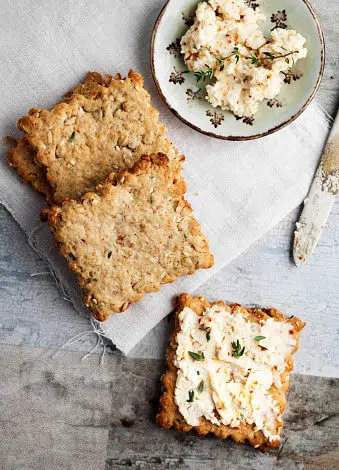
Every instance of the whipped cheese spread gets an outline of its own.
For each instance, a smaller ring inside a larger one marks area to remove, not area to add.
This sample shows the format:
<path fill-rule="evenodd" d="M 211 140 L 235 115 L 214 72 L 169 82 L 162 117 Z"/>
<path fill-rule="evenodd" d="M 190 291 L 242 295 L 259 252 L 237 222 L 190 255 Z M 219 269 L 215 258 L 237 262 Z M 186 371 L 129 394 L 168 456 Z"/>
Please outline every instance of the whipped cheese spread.
<path fill-rule="evenodd" d="M 213 305 L 200 316 L 186 306 L 179 315 L 180 329 L 177 335 L 177 349 L 174 363 L 178 370 L 175 393 L 175 400 L 180 412 L 188 423 L 193 426 L 199 426 L 201 416 L 217 425 L 222 424 L 237 427 L 241 424 L 254 424 L 255 431 L 261 430 L 270 441 L 279 440 L 278 430 L 282 423 L 280 408 L 270 392 L 270 387 L 274 384 L 277 388 L 281 388 L 280 374 L 285 370 L 286 360 L 295 348 L 296 342 L 293 338 L 290 323 L 276 321 L 271 318 L 257 322 L 249 321 L 248 316 L 239 309 L 232 312 L 230 308 Z"/>
<path fill-rule="evenodd" d="M 306 57 L 308 51 L 304 46 L 306 39 L 296 31 L 279 28 L 273 30 L 269 40 L 265 37 L 258 26 L 266 20 L 265 15 L 257 7 L 255 11 L 243 0 L 209 0 L 198 4 L 194 23 L 181 40 L 181 50 L 184 55 L 184 60 L 190 70 L 196 72 L 212 69 L 215 83 L 206 86 L 207 100 L 215 107 L 219 106 L 223 109 L 232 111 L 235 115 L 241 117 L 245 116 L 250 117 L 256 113 L 260 102 L 266 99 L 272 99 L 279 93 L 284 79 L 282 72 L 288 71 L 297 60 Z"/>

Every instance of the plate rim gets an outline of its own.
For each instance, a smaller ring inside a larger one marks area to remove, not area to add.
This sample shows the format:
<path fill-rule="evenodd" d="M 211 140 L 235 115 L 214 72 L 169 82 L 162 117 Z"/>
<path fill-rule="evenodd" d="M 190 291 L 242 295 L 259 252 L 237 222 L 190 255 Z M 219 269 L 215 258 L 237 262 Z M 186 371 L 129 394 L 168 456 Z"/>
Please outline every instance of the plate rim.
<path fill-rule="evenodd" d="M 171 106 L 163 92 L 156 76 L 154 60 L 154 48 L 156 35 L 163 16 L 167 8 L 172 0 L 167 0 L 159 14 L 153 28 L 151 40 L 150 55 L 150 61 L 152 77 L 159 94 L 170 110 L 174 115 L 191 128 L 205 135 L 222 140 L 231 141 L 242 141 L 253 140 L 267 136 L 276 132 L 290 124 L 301 115 L 312 101 L 319 87 L 324 74 L 325 62 L 325 42 L 323 32 L 318 18 L 309 0 L 300 0 L 305 4 L 312 16 L 316 25 L 319 39 L 321 46 L 320 69 L 318 74 L 317 81 L 310 95 L 301 108 L 288 119 L 280 124 L 264 132 L 247 136 L 241 136 L 231 135 L 227 136 L 221 135 L 212 131 L 206 131 L 197 126 L 186 119 L 175 109 Z"/>

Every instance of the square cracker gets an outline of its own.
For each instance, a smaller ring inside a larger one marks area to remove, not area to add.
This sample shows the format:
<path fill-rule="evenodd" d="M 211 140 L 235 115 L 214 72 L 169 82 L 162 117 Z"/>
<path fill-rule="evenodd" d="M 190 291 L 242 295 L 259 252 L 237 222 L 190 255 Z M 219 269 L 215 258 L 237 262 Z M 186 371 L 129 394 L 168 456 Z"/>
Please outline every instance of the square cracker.
<path fill-rule="evenodd" d="M 285 369 L 280 375 L 281 387 L 272 385 L 269 390 L 279 409 L 275 422 L 275 433 L 279 435 L 283 427 L 283 422 L 280 415 L 285 410 L 286 399 L 285 395 L 288 390 L 290 379 L 289 375 L 293 367 L 293 360 L 292 355 L 298 349 L 300 332 L 306 324 L 296 317 L 286 318 L 282 313 L 275 309 L 242 308 L 238 303 L 228 306 L 222 301 L 210 303 L 203 297 L 192 297 L 187 294 L 180 294 L 176 301 L 175 326 L 170 339 L 170 343 L 167 353 L 167 359 L 168 371 L 161 377 L 162 387 L 162 395 L 160 399 L 160 410 L 156 418 L 158 424 L 164 428 L 174 427 L 177 431 L 186 432 L 194 429 L 198 435 L 212 433 L 217 437 L 224 439 L 230 436 L 235 442 L 242 443 L 246 440 L 253 446 L 263 451 L 279 445 L 279 439 L 271 441 L 264 434 L 262 430 L 255 430 L 255 424 L 248 424 L 245 420 L 235 427 L 222 424 L 217 425 L 208 420 L 204 416 L 200 417 L 200 422 L 198 426 L 189 425 L 179 410 L 175 397 L 178 369 L 175 364 L 178 345 L 177 336 L 181 330 L 179 314 L 187 307 L 201 317 L 208 308 L 215 306 L 219 306 L 232 314 L 241 312 L 246 321 L 262 324 L 270 318 L 277 322 L 288 323 L 290 329 L 289 333 L 295 342 L 295 346 L 285 360 Z M 234 338 L 224 338 L 229 343 Z M 213 329 L 213 323 L 210 328 Z"/>
<path fill-rule="evenodd" d="M 18 120 L 18 128 L 27 134 L 15 149 L 10 150 L 8 154 L 9 164 L 16 168 L 23 181 L 31 183 L 34 189 L 44 193 L 49 203 L 53 200 L 58 204 L 67 198 L 76 198 L 91 190 L 112 172 L 131 167 L 144 154 L 163 152 L 173 161 L 178 163 L 182 160 L 177 150 L 165 136 L 167 128 L 158 121 L 158 112 L 151 104 L 150 96 L 143 86 L 143 77 L 131 69 L 126 80 L 118 74 L 113 78 L 110 74 L 103 77 L 94 71 L 88 74 L 85 83 L 79 85 L 66 95 L 65 99 L 49 111 L 44 109 L 31 109 L 28 115 Z"/>
<path fill-rule="evenodd" d="M 30 183 L 35 190 L 44 194 L 48 203 L 53 204 L 53 192 L 51 187 L 47 181 L 44 169 L 35 162 L 35 151 L 29 143 L 26 137 L 22 137 L 19 141 L 16 146 L 8 151 L 7 157 L 10 166 L 15 168 L 22 179 L 24 183 Z"/>
<path fill-rule="evenodd" d="M 186 186 L 185 182 L 180 176 L 180 170 L 172 165 L 163 153 L 150 156 L 143 156 L 132 168 L 110 176 L 107 180 L 98 186 L 96 193 L 88 193 L 79 201 L 67 200 L 60 206 L 54 206 L 47 211 L 49 223 L 52 228 L 61 254 L 67 258 L 71 270 L 77 274 L 84 301 L 92 310 L 95 317 L 99 320 L 105 320 L 111 312 L 122 312 L 133 302 L 137 302 L 148 292 L 158 291 L 162 284 L 172 282 L 181 275 L 190 274 L 200 268 L 210 268 L 213 264 L 213 255 L 209 252 L 208 239 L 201 233 L 200 226 L 192 215 L 192 209 L 184 197 Z"/>

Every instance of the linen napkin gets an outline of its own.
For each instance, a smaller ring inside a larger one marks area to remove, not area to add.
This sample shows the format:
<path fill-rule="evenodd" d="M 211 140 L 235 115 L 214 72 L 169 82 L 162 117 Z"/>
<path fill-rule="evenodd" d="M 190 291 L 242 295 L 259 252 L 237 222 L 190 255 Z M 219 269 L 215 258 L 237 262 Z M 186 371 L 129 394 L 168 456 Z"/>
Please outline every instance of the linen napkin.
<path fill-rule="evenodd" d="M 209 278 L 246 249 L 301 202 L 306 193 L 319 159 L 328 131 L 325 116 L 314 102 L 295 122 L 277 133 L 255 141 L 241 142 L 224 142 L 204 136 L 187 127 L 170 113 L 157 94 L 151 76 L 149 62 L 149 49 L 152 28 L 164 2 L 157 0 L 148 0 L 143 2 L 102 0 L 98 1 L 83 0 L 76 2 L 28 0 L 21 2 L 6 0 L 1 5 L 0 50 L 2 59 L 0 65 L 2 106 L 0 110 L 0 135 L 18 136 L 15 126 L 16 119 L 26 114 L 31 107 L 51 107 L 68 89 L 83 80 L 88 70 L 114 74 L 119 71 L 123 76 L 131 66 L 144 75 L 146 87 L 151 94 L 153 103 L 160 111 L 160 119 L 167 125 L 170 137 L 186 158 L 184 173 L 188 187 L 188 197 L 204 233 L 208 236 L 216 264 L 212 269 L 199 271 L 195 275 L 180 278 L 174 283 L 163 286 L 160 292 L 146 295 L 139 303 L 132 305 L 125 313 L 113 315 L 97 327 L 126 355 L 173 307 L 173 297 L 180 292 L 193 292 Z M 44 205 L 43 198 L 27 185 L 22 185 L 14 170 L 8 168 L 3 148 L 0 161 L 0 201 L 11 213 L 26 233 L 30 243 L 47 262 L 55 274 L 64 295 L 70 299 L 78 312 L 90 315 L 82 302 L 75 278 L 54 247 L 49 228 L 39 221 L 39 211 Z"/>

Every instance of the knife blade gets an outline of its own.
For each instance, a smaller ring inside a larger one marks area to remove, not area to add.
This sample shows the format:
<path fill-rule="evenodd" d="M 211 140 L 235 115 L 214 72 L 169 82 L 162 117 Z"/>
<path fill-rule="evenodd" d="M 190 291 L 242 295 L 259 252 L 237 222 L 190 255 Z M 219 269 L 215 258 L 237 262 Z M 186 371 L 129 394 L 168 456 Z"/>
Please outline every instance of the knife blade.
<path fill-rule="evenodd" d="M 330 133 L 328 140 L 319 165 L 307 196 L 304 202 L 304 206 L 299 220 L 296 224 L 296 230 L 294 234 L 293 256 L 296 266 L 299 266 L 307 261 L 316 246 L 326 222 L 330 213 L 339 189 L 339 112 L 338 112 Z"/>

